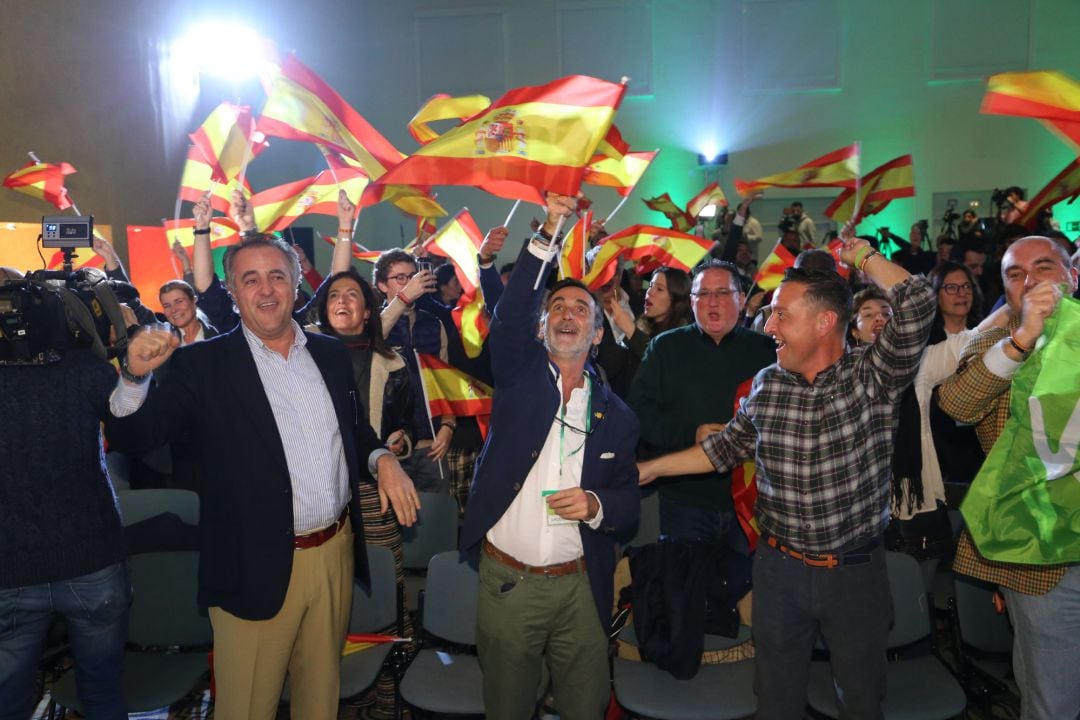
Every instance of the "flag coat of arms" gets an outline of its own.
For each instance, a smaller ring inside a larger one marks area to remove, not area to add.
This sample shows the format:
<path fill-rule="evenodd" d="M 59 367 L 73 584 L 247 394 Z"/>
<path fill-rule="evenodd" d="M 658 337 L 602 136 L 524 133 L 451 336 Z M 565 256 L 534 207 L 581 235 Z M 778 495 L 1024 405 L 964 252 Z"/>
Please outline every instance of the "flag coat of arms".
<path fill-rule="evenodd" d="M 625 92 L 625 85 L 585 76 L 567 76 L 544 85 L 516 88 L 458 126 L 431 140 L 375 181 L 381 183 L 476 186 L 500 197 L 542 204 L 544 190 L 571 196 L 579 190 L 586 167 L 607 135 L 613 118 Z"/>
<path fill-rule="evenodd" d="M 990 561 L 1041 565 L 1080 562 L 1080 377 L 1080 301 L 1065 296 L 1045 325 L 1044 333 L 1035 352 L 1013 376 L 1010 400 L 1010 414 L 1002 433 L 988 455 L 960 507 L 978 551 Z"/>

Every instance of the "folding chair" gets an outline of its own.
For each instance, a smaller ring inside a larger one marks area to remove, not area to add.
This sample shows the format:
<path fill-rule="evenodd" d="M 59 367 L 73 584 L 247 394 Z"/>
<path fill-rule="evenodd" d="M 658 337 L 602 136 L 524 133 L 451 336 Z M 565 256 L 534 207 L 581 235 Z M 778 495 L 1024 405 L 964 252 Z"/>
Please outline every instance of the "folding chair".
<path fill-rule="evenodd" d="M 943 720 L 957 716 L 964 711 L 966 704 L 965 693 L 947 666 L 933 652 L 933 638 L 928 594 L 925 589 L 923 573 L 917 560 L 905 553 L 886 552 L 886 560 L 895 622 L 888 635 L 887 646 L 893 656 L 902 648 L 909 648 L 930 638 L 931 650 L 930 654 L 889 661 L 887 669 L 887 689 L 883 707 L 884 718 L 919 718 L 923 720 Z M 831 718 L 840 717 L 834 681 L 828 662 L 812 662 L 808 686 L 808 701 L 814 711 Z"/>

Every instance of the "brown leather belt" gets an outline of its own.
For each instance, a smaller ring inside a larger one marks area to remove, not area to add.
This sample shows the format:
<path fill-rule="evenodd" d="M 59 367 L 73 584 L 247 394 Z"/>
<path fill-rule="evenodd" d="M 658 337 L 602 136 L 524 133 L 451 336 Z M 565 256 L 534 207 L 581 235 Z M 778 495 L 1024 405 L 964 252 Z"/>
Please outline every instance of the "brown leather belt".
<path fill-rule="evenodd" d="M 763 538 L 768 545 L 810 567 L 830 569 L 842 566 L 863 564 L 870 561 L 872 551 L 879 545 L 879 540 L 873 540 L 853 550 L 837 554 L 818 554 L 799 551 L 789 547 L 782 543 L 770 534 L 766 534 Z"/>
<path fill-rule="evenodd" d="M 335 523 L 327 527 L 309 534 L 294 536 L 293 544 L 295 549 L 308 549 L 320 546 L 328 541 L 344 528 L 345 523 L 348 518 L 348 508 L 346 507 L 341 514 Z"/>
<path fill-rule="evenodd" d="M 513 569 L 532 574 L 550 577 L 557 577 L 585 572 L 586 566 L 584 557 L 556 564 L 544 566 L 529 566 L 501 551 L 485 539 L 483 543 L 483 550 L 488 556 Z"/>

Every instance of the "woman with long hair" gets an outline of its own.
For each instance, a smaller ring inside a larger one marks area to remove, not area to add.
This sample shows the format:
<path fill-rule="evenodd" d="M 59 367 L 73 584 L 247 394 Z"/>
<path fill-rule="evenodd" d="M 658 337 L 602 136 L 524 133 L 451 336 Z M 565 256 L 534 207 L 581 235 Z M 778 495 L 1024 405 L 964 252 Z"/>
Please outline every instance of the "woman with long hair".
<path fill-rule="evenodd" d="M 901 399 L 896 447 L 894 454 L 890 536 L 891 548 L 909 553 L 921 560 L 940 558 L 952 549 L 952 533 L 947 516 L 945 488 L 945 477 L 958 449 L 939 445 L 945 438 L 931 423 L 933 389 L 956 371 L 961 350 L 975 331 L 981 317 L 982 302 L 978 284 L 968 268 L 960 263 L 948 261 L 936 266 L 927 277 L 937 293 L 937 308 L 928 343 L 912 386 Z M 941 431 L 955 436 L 955 422 L 951 428 Z"/>
<path fill-rule="evenodd" d="M 364 414 L 373 429 L 399 459 L 407 457 L 412 449 L 413 396 L 408 372 L 403 358 L 387 345 L 383 335 L 377 300 L 370 284 L 351 268 L 334 273 L 324 280 L 313 299 L 317 328 L 323 333 L 337 337 L 348 347 L 359 397 Z M 387 547 L 394 554 L 396 577 L 400 592 L 404 586 L 404 574 L 401 530 L 393 513 L 381 513 L 377 486 L 372 483 L 361 483 L 358 490 L 366 542 Z M 379 677 L 372 701 L 380 713 L 392 713 L 394 708 L 393 679 L 388 675 Z M 394 634 L 401 630 L 405 636 L 411 635 L 411 624 L 406 612 L 403 628 L 387 629 Z"/>

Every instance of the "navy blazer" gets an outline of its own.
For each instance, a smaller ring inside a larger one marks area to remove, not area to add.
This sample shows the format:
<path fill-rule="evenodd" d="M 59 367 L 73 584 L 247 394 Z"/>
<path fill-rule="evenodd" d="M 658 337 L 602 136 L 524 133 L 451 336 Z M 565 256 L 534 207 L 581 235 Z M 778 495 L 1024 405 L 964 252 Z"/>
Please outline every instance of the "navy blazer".
<path fill-rule="evenodd" d="M 539 310 L 543 291 L 531 289 L 542 263 L 525 246 L 519 256 L 512 275 L 495 311 L 489 338 L 495 387 L 490 429 L 477 463 L 461 536 L 461 549 L 475 564 L 485 534 L 503 515 L 519 491 L 543 447 L 562 401 L 556 382 L 558 373 L 538 335 Z M 591 371 L 592 383 L 591 411 L 593 432 L 585 439 L 581 487 L 596 494 L 604 510 L 601 526 L 595 530 L 580 522 L 579 526 L 590 585 L 603 628 L 610 627 L 613 598 L 613 576 L 616 559 L 616 538 L 631 533 L 638 522 L 641 502 L 634 454 L 640 428 L 635 414 Z"/>
<path fill-rule="evenodd" d="M 110 417 L 105 430 L 113 448 L 136 453 L 162 445 L 188 431 L 202 480 L 200 491 L 200 551 L 198 603 L 220 607 L 241 618 L 255 620 L 270 619 L 281 609 L 289 583 L 293 554 L 292 486 L 281 439 L 248 342 L 239 326 L 227 334 L 175 350 L 167 377 L 160 386 L 152 388 L 140 410 L 125 418 Z M 356 576 L 367 584 L 367 564 L 359 503 L 358 482 L 373 482 L 366 464 L 371 451 L 383 446 L 361 414 L 348 351 L 338 339 L 306 333 L 307 347 L 322 375 L 338 416 L 352 491 L 349 508 L 353 526 Z"/>

